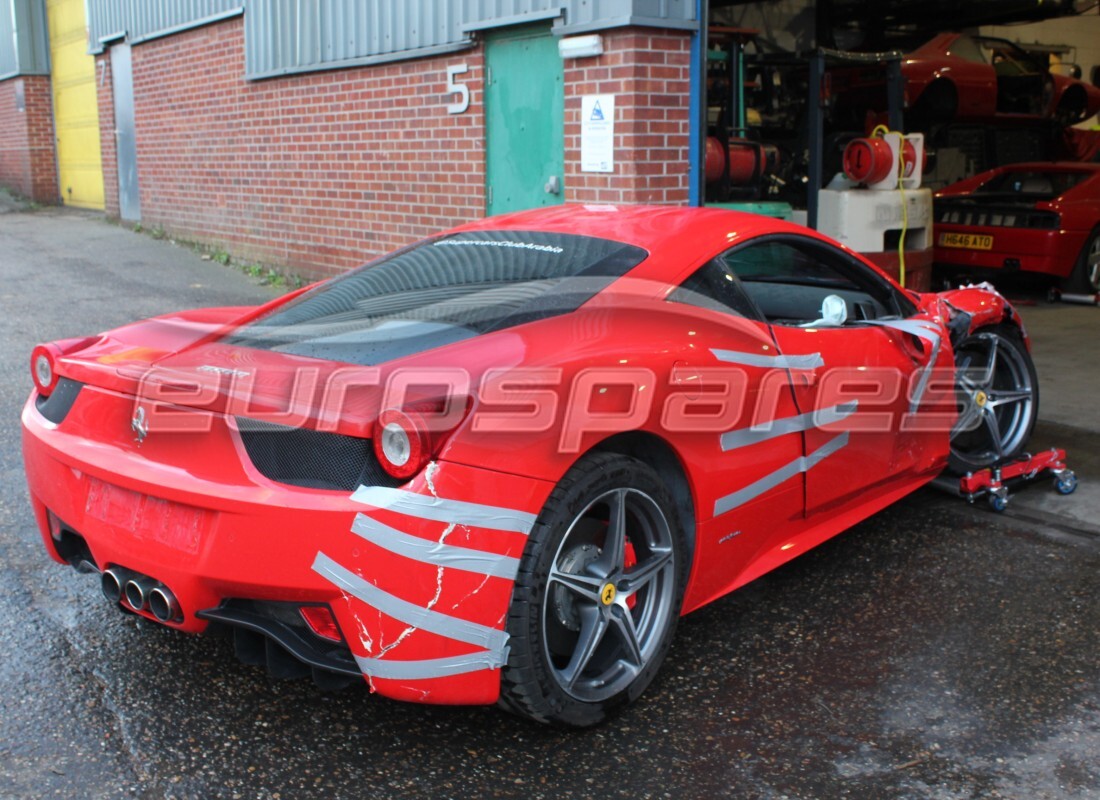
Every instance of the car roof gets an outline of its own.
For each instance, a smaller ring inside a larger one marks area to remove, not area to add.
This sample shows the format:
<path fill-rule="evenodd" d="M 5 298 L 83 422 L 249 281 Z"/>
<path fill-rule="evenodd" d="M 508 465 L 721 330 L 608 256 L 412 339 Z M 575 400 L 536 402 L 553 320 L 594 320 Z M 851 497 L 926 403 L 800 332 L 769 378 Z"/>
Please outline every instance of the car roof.
<path fill-rule="evenodd" d="M 1022 162 L 1002 166 L 989 171 L 987 179 L 983 183 L 1002 175 L 1016 173 L 1036 173 L 1042 175 L 1073 175 L 1082 176 L 1071 186 L 1065 188 L 1056 196 L 1061 199 L 1072 197 L 1095 197 L 1096 188 L 1100 175 L 1100 164 L 1085 162 Z"/>
<path fill-rule="evenodd" d="M 1026 162 L 1014 163 L 1000 166 L 991 171 L 1000 173 L 1019 171 L 1044 172 L 1100 172 L 1100 163 L 1082 162 L 1062 161 L 1060 162 Z"/>
<path fill-rule="evenodd" d="M 696 249 L 711 249 L 724 240 L 731 244 L 763 234 L 784 232 L 819 238 L 816 233 L 802 226 L 758 214 L 722 209 L 676 206 L 587 204 L 566 204 L 491 217 L 461 226 L 456 232 L 471 230 L 532 230 L 589 236 L 614 240 L 640 247 L 655 255 L 672 248 L 683 256 Z"/>

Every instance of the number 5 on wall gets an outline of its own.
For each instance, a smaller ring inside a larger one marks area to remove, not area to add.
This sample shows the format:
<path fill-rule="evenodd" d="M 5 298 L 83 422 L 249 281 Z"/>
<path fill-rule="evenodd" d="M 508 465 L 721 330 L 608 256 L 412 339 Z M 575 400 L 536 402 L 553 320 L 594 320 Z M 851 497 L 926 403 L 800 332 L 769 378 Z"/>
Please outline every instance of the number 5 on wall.
<path fill-rule="evenodd" d="M 468 110 L 470 103 L 470 91 L 468 85 L 464 83 L 459 83 L 455 81 L 456 76 L 467 72 L 469 68 L 466 63 L 457 65 L 447 67 L 447 94 L 459 94 L 459 101 L 447 105 L 447 111 L 451 114 L 461 114 Z"/>

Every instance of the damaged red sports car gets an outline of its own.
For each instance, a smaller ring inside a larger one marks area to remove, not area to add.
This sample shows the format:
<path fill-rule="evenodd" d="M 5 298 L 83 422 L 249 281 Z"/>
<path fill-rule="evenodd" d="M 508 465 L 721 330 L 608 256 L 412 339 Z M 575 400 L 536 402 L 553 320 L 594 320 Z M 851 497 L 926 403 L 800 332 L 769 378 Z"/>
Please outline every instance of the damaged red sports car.
<path fill-rule="evenodd" d="M 763 217 L 719 210 L 567 206 L 494 218 L 463 226 L 261 307 L 206 309 L 156 318 L 86 338 L 42 344 L 31 355 L 33 390 L 23 413 L 23 444 L 30 496 L 47 550 L 55 560 L 99 575 L 102 591 L 119 608 L 191 633 L 217 623 L 233 631 L 238 655 L 283 677 L 311 674 L 326 687 L 364 676 L 376 692 L 402 700 L 456 704 L 493 703 L 540 721 L 592 725 L 646 689 L 667 653 L 679 617 L 771 570 L 925 484 L 945 468 L 976 469 L 1021 451 L 1037 416 L 1038 388 L 1026 335 L 1013 308 L 992 290 L 974 287 L 923 296 L 904 290 L 863 259 L 813 231 Z"/>

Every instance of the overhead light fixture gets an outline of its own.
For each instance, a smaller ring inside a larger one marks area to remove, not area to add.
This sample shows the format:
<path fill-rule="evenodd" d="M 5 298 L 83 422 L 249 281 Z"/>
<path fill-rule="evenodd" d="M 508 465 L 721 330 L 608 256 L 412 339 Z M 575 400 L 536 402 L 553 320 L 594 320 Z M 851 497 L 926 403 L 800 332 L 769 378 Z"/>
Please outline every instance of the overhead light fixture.
<path fill-rule="evenodd" d="M 558 42 L 558 47 L 561 58 L 568 59 L 598 56 L 604 53 L 602 37 L 598 34 L 586 35 L 560 38 Z"/>

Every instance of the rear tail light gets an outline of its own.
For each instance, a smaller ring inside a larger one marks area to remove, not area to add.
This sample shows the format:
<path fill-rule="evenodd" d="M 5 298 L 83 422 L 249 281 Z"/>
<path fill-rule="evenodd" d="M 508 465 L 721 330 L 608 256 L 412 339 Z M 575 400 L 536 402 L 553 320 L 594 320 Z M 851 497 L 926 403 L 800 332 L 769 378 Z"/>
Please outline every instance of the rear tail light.
<path fill-rule="evenodd" d="M 299 610 L 302 617 L 314 634 L 323 638 L 338 642 L 342 642 L 342 635 L 330 609 L 326 606 L 301 606 Z"/>
<path fill-rule="evenodd" d="M 446 401 L 420 403 L 406 409 L 387 409 L 379 415 L 372 438 L 374 451 L 380 465 L 392 477 L 404 480 L 418 474 L 439 451 L 449 435 L 457 428 L 469 411 L 470 403 L 454 397 Z"/>
<path fill-rule="evenodd" d="M 57 362 L 62 356 L 73 353 L 99 341 L 99 336 L 59 340 L 39 345 L 34 348 L 31 355 L 30 364 L 33 381 L 39 393 L 44 396 L 48 396 L 56 386 L 59 378 L 56 368 Z"/>
<path fill-rule="evenodd" d="M 31 355 L 31 368 L 32 378 L 39 393 L 43 395 L 49 395 L 56 386 L 58 379 L 56 368 L 56 360 L 59 354 L 54 346 L 46 344 L 36 346 Z"/>
<path fill-rule="evenodd" d="M 395 478 L 410 478 L 425 466 L 431 455 L 428 439 L 429 434 L 423 421 L 419 415 L 391 409 L 381 414 L 377 423 L 373 441 L 374 450 L 379 461 L 385 471 Z"/>

